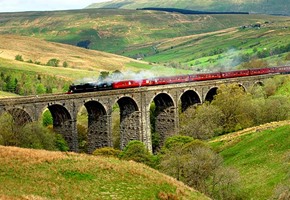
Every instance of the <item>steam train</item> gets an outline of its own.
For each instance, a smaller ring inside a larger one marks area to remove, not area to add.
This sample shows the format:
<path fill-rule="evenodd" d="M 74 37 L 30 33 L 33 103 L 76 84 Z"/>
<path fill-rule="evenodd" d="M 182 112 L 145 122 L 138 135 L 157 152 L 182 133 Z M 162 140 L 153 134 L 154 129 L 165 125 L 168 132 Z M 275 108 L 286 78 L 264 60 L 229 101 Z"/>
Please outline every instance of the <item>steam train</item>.
<path fill-rule="evenodd" d="M 222 79 L 239 77 L 260 75 L 269 74 L 290 74 L 290 66 L 281 66 L 283 67 L 262 68 L 256 69 L 238 70 L 234 71 L 220 72 L 207 73 L 197 74 L 183 75 L 163 77 L 159 77 L 137 80 L 124 80 L 112 82 L 92 82 L 81 84 L 74 85 L 70 85 L 68 93 L 78 93 L 99 91 L 103 90 L 122 89 L 138 87 L 156 86 L 158 85 L 173 84 L 189 82 L 200 81 L 204 81 L 218 79 Z"/>

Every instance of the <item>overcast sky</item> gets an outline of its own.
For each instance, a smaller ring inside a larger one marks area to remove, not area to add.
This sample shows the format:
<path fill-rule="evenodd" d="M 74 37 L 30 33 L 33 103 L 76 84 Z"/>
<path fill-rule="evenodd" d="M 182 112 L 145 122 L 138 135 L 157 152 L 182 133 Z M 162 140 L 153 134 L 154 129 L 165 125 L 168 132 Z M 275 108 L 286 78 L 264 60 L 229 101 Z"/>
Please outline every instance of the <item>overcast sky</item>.
<path fill-rule="evenodd" d="M 0 12 L 8 12 L 29 11 L 37 11 L 56 10 L 60 10 L 77 9 L 81 9 L 93 3 L 108 1 L 110 0 L 0 0 Z"/>

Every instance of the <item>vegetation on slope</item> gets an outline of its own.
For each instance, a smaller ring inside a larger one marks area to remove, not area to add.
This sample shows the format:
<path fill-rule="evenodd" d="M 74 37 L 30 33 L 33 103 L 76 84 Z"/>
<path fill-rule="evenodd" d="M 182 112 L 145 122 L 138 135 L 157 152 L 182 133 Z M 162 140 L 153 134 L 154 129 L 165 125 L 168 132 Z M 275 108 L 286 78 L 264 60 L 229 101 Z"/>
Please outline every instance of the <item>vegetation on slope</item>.
<path fill-rule="evenodd" d="M 13 93 L 0 91 L 0 98 L 5 98 L 12 97 L 16 97 L 19 96 Z"/>
<path fill-rule="evenodd" d="M 228 28 L 240 26 L 246 24 L 252 24 L 258 21 L 275 21 L 281 19 L 281 17 L 268 16 L 234 15 L 229 17 L 204 15 L 186 15 L 171 13 L 152 11 L 121 10 L 109 9 L 88 9 L 86 10 L 48 12 L 3 13 L 0 13 L 1 20 L 0 27 L 0 33 L 38 37 L 46 40 L 74 45 L 79 45 L 98 50 L 123 54 L 123 50 L 133 45 L 142 45 L 146 43 L 151 43 L 165 39 L 215 31 Z"/>
<path fill-rule="evenodd" d="M 268 199 L 272 197 L 274 199 L 288 199 L 290 192 L 289 186 L 290 182 L 289 171 L 290 167 L 289 163 L 290 155 L 289 147 L 290 141 L 290 122 L 288 121 L 284 123 L 274 123 L 261 126 L 235 133 L 222 136 L 213 140 L 210 144 L 222 155 L 227 166 L 235 167 L 240 173 L 240 177 L 243 184 L 242 190 L 247 194 L 247 199 Z"/>
<path fill-rule="evenodd" d="M 286 0 L 258 0 L 260 1 L 246 0 L 241 1 L 235 0 L 226 0 L 212 1 L 206 0 L 208 1 L 202 0 L 173 0 L 169 1 L 165 0 L 159 0 L 155 1 L 149 0 L 111 0 L 111 1 L 99 3 L 95 3 L 88 6 L 87 8 L 110 8 L 129 9 L 133 9 L 149 7 L 166 8 L 175 8 L 196 10 L 209 11 L 239 11 L 256 13 L 279 14 L 289 14 L 289 2 Z"/>
<path fill-rule="evenodd" d="M 181 37 L 172 38 L 141 46 L 132 46 L 129 48 L 124 50 L 124 55 L 131 57 L 138 55 L 146 60 L 150 62 L 165 63 L 166 65 L 184 69 L 207 70 L 211 71 L 219 69 L 227 70 L 236 67 L 242 63 L 247 62 L 253 59 L 262 59 L 266 62 L 264 66 L 270 65 L 275 66 L 289 63 L 290 58 L 288 54 L 290 50 L 290 40 L 288 36 L 290 32 L 288 17 L 268 21 L 264 20 L 260 21 L 257 18 L 257 23 L 251 24 L 245 24 L 241 23 L 241 27 L 237 28 L 222 29 L 217 31 Z M 215 16 L 217 18 L 227 18 L 223 15 Z M 237 16 L 232 16 L 238 18 Z"/>
<path fill-rule="evenodd" d="M 121 71 L 125 69 L 129 70 L 136 71 L 135 67 L 130 67 L 131 63 L 142 64 L 146 65 L 146 62 L 141 62 L 125 57 L 107 53 L 103 52 L 89 50 L 82 48 L 69 45 L 61 44 L 57 43 L 49 42 L 31 37 L 26 37 L 14 35 L 0 35 L 0 57 L 4 59 L 14 60 L 18 54 L 22 57 L 17 59 L 30 63 L 33 63 L 39 65 L 48 65 L 50 60 L 55 59 L 59 61 L 58 67 L 64 67 L 72 69 L 78 69 L 83 70 L 90 71 L 97 74 L 101 71 L 110 71 L 119 70 Z"/>
<path fill-rule="evenodd" d="M 15 93 L 20 95 L 24 95 L 65 92 L 68 91 L 68 86 L 73 82 L 78 82 L 97 81 L 100 74 L 104 72 L 122 71 L 123 73 L 130 72 L 131 76 L 135 75 L 142 71 L 147 71 L 152 76 L 157 76 L 165 73 L 169 75 L 179 73 L 186 73 L 186 70 L 177 70 L 172 68 L 161 66 L 149 65 L 148 63 L 108 53 L 90 50 L 69 45 L 48 42 L 31 37 L 27 37 L 12 35 L 0 35 L 0 90 Z"/>
<path fill-rule="evenodd" d="M 0 180 L 1 184 L 0 191 L 0 198 L 9 199 L 19 198 L 32 199 L 78 199 L 82 198 L 91 199 L 170 199 L 209 199 L 181 183 L 146 166 L 132 161 L 122 161 L 115 158 L 111 158 L 99 157 L 69 153 L 52 152 L 37 150 L 22 149 L 14 147 L 6 147 L 0 146 Z"/>

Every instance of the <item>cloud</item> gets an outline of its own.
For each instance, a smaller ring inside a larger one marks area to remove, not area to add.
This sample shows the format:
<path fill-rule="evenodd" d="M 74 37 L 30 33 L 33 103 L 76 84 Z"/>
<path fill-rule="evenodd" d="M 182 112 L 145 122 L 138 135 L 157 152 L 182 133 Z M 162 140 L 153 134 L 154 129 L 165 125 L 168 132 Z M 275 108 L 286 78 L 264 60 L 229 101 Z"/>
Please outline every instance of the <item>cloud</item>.
<path fill-rule="evenodd" d="M 0 12 L 7 12 L 28 11 L 36 11 L 57 10 L 62 10 L 77 9 L 81 9 L 93 3 L 108 1 L 109 0 L 48 0 L 50 1 L 44 0 L 24 0 L 26 1 L 20 0 L 0 0 Z"/>

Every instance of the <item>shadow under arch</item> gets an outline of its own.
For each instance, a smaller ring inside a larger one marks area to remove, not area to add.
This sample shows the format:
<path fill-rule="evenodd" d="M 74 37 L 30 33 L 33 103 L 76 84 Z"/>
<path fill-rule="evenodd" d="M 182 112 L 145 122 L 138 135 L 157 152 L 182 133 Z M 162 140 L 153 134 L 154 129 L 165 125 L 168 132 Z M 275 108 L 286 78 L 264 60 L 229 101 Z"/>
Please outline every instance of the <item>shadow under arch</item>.
<path fill-rule="evenodd" d="M 264 85 L 264 83 L 262 81 L 259 81 L 255 82 L 253 86 L 256 87 L 260 87 L 258 86 L 263 87 Z"/>
<path fill-rule="evenodd" d="M 151 119 L 151 123 L 152 129 L 158 136 L 159 141 L 157 145 L 152 147 L 154 153 L 155 152 L 157 151 L 164 145 L 165 139 L 175 134 L 176 129 L 177 125 L 176 115 L 177 115 L 176 111 L 176 107 L 174 102 L 172 98 L 169 94 L 165 93 L 159 93 L 154 97 L 153 101 L 155 105 L 155 108 L 153 112 L 153 116 L 151 118 L 153 117 L 155 119 Z"/>
<path fill-rule="evenodd" d="M 13 108 L 8 110 L 7 109 L 7 113 L 8 113 L 12 116 L 13 120 L 13 122 L 16 124 L 14 125 L 21 126 L 25 126 L 27 124 L 32 122 L 32 118 L 31 117 L 25 110 L 18 108 Z"/>
<path fill-rule="evenodd" d="M 136 102 L 133 98 L 125 96 L 126 97 L 121 97 L 117 102 L 119 106 L 120 110 L 120 148 L 122 149 L 132 140 L 137 140 L 142 141 L 141 126 L 141 113 Z"/>
<path fill-rule="evenodd" d="M 205 97 L 205 101 L 212 102 L 214 100 L 214 96 L 218 94 L 217 93 L 218 87 L 214 87 L 210 89 L 207 93 Z"/>
<path fill-rule="evenodd" d="M 53 120 L 53 128 L 56 133 L 62 134 L 64 138 L 68 144 L 69 145 L 70 151 L 74 151 L 77 152 L 78 150 L 78 141 L 77 136 L 76 123 L 73 123 L 71 115 L 65 107 L 57 104 L 52 104 L 54 105 L 49 105 L 48 108 L 52 116 Z"/>
<path fill-rule="evenodd" d="M 238 84 L 239 87 L 242 88 L 243 91 L 246 92 L 247 92 L 247 91 L 246 87 L 242 84 Z"/>
<path fill-rule="evenodd" d="M 185 111 L 190 107 L 196 104 L 200 104 L 201 102 L 199 95 L 194 91 L 192 90 L 187 90 L 187 91 L 183 93 L 180 99 L 181 103 L 181 112 L 184 112 Z"/>
<path fill-rule="evenodd" d="M 95 149 L 104 147 L 108 147 L 111 146 L 111 137 L 109 134 L 108 120 L 108 116 L 105 107 L 100 103 L 96 101 L 89 101 L 84 104 L 88 114 L 88 130 L 87 134 L 88 138 L 87 145 L 88 143 L 88 150 L 87 148 L 88 153 L 92 153 Z"/>

